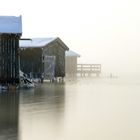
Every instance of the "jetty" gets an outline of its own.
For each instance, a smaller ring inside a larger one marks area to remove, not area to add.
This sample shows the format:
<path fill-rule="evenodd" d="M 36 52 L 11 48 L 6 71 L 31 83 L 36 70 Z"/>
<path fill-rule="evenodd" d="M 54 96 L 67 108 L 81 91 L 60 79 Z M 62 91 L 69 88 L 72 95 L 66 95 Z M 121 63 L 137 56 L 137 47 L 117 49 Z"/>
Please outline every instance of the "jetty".
<path fill-rule="evenodd" d="M 101 64 L 77 64 L 77 74 L 80 74 L 81 77 L 90 76 L 94 75 L 93 74 L 97 76 L 99 76 L 101 72 Z"/>

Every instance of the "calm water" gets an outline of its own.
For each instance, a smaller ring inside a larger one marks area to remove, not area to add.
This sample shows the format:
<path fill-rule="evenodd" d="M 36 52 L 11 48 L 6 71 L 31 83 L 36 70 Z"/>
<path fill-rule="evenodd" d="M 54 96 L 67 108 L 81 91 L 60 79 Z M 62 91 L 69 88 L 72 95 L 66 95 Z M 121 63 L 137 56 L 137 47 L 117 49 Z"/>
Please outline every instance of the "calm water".
<path fill-rule="evenodd" d="M 30 90 L 22 90 L 16 93 L 12 92 L 7 93 L 7 92 L 0 93 L 0 140 L 139 140 L 140 138 L 140 81 L 139 79 L 120 79 L 122 78 L 115 79 L 95 78 L 91 79 L 85 78 L 87 79 L 68 80 L 63 84 L 52 84 L 46 83 L 39 85 L 34 89 Z"/>

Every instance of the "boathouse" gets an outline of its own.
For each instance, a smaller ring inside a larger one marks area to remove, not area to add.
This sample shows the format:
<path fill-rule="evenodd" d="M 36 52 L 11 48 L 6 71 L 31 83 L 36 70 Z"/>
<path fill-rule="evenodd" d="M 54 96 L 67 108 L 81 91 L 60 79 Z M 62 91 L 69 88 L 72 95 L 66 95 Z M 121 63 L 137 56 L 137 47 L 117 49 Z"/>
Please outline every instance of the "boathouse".
<path fill-rule="evenodd" d="M 23 72 L 27 74 L 31 77 L 34 78 L 38 78 L 43 76 L 43 78 L 47 79 L 51 79 L 59 77 L 62 77 L 62 79 L 65 75 L 65 51 L 69 50 L 69 49 L 60 38 L 56 37 L 57 38 L 33 38 L 29 40 L 21 40 L 20 43 L 20 67 Z"/>
<path fill-rule="evenodd" d="M 77 72 L 77 58 L 81 56 L 77 53 L 71 50 L 70 50 L 68 51 L 67 51 L 65 55 L 66 61 L 65 67 L 66 71 L 66 75 L 69 76 L 76 76 Z"/>
<path fill-rule="evenodd" d="M 13 16 L 0 16 L 0 84 L 18 84 L 19 82 L 19 40 L 22 34 L 22 25 L 21 16 L 17 17 Z"/>

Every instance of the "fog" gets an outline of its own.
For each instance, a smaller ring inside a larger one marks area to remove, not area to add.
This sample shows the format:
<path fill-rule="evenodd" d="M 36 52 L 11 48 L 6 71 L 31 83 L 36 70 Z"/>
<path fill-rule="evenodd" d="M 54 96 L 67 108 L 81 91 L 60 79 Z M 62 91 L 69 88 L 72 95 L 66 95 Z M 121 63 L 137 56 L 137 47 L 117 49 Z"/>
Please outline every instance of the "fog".
<path fill-rule="evenodd" d="M 15 140 L 37 140 L 41 139 L 46 140 L 98 140 L 139 140 L 140 138 L 140 113 L 139 109 L 140 103 L 140 62 L 140 8 L 140 0 L 11 0 L 13 1 L 5 0 L 1 2 L 0 14 L 17 16 L 22 15 L 22 21 L 23 31 L 22 38 L 45 37 L 58 37 L 72 50 L 81 55 L 78 59 L 78 63 L 83 63 L 102 64 L 102 71 L 100 77 L 85 76 L 76 78 L 66 77 L 64 82 L 56 82 L 52 83 L 46 82 L 37 84 L 35 88 L 27 90 L 20 90 L 16 93 L 12 92 L 1 92 L 0 109 L 2 113 L 0 115 L 0 140 L 4 140 L 5 138 Z"/>
<path fill-rule="evenodd" d="M 138 0 L 99 0 L 58 0 L 60 1 L 52 0 L 38 0 L 34 1 L 20 0 L 21 1 L 16 0 L 10 1 L 6 0 L 1 3 L 4 7 L 0 9 L 0 13 L 3 15 L 22 15 L 23 25 L 23 37 L 60 37 L 69 48 L 75 51 L 81 55 L 81 58 L 78 59 L 79 63 L 98 63 L 102 64 L 102 73 L 111 73 L 133 74 L 138 75 L 140 70 L 139 58 L 140 34 L 140 1 Z"/>

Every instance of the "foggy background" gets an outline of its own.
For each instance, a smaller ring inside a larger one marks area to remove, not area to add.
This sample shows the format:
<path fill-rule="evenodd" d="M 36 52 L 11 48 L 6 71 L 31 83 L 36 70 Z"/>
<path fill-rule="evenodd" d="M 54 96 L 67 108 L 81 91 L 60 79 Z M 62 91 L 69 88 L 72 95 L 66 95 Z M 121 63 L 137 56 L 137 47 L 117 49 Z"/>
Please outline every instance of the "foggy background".
<path fill-rule="evenodd" d="M 22 15 L 23 29 L 23 33 L 22 37 L 54 37 L 59 36 L 70 49 L 75 51 L 81 55 L 81 57 L 78 61 L 81 63 L 98 63 L 102 64 L 102 73 L 112 73 L 116 75 L 123 74 L 139 75 L 140 67 L 140 62 L 139 64 L 140 57 L 139 53 L 140 39 L 140 1 L 138 0 L 87 0 L 35 0 L 37 1 L 29 0 L 6 0 L 1 2 L 0 15 L 12 15 L 17 16 Z"/>

